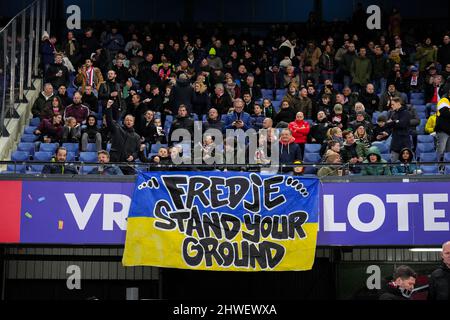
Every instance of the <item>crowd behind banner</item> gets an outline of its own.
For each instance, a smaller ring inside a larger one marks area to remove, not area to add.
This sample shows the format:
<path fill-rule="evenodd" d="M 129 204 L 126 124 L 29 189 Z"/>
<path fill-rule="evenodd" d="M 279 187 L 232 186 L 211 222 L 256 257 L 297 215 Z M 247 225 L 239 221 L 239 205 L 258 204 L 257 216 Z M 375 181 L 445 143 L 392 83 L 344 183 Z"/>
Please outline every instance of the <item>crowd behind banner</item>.
<path fill-rule="evenodd" d="M 280 164 L 323 163 L 348 165 L 344 173 L 369 175 L 420 174 L 421 170 L 414 165 L 423 149 L 418 149 L 418 136 L 429 135 L 436 155 L 433 161 L 440 161 L 449 150 L 450 118 L 448 95 L 450 87 L 450 39 L 443 29 L 441 34 L 428 35 L 423 32 L 402 30 L 399 24 L 376 33 L 363 31 L 356 22 L 346 25 L 333 24 L 322 29 L 309 20 L 304 27 L 271 26 L 263 37 L 246 32 L 232 34 L 218 27 L 214 30 L 199 27 L 189 30 L 132 25 L 124 26 L 104 23 L 86 27 L 81 34 L 43 35 L 40 50 L 45 86 L 32 108 L 33 116 L 41 120 L 34 133 L 42 143 L 78 143 L 81 151 L 99 151 L 111 162 L 170 164 L 175 156 L 189 157 L 196 147 L 201 147 L 204 159 L 234 147 L 235 139 L 226 139 L 219 145 L 211 135 L 205 134 L 200 145 L 182 145 L 171 137 L 175 129 L 184 129 L 192 133 L 198 120 L 204 130 L 265 130 L 266 134 L 257 136 L 267 145 L 278 144 Z M 270 151 L 264 149 L 245 156 L 267 164 Z M 326 167 L 316 172 L 319 176 L 338 175 L 336 167 Z M 122 167 L 120 171 L 126 174 L 136 173 L 128 167 Z M 363 163 L 379 164 L 364 169 L 357 165 Z M 396 163 L 391 169 L 387 167 L 386 162 Z M 60 149 L 62 162 L 66 152 Z M 309 145 L 320 146 L 311 151 Z M 112 170 L 109 174 L 117 174 L 118 170 Z M 296 174 L 304 174 L 300 168 Z"/>

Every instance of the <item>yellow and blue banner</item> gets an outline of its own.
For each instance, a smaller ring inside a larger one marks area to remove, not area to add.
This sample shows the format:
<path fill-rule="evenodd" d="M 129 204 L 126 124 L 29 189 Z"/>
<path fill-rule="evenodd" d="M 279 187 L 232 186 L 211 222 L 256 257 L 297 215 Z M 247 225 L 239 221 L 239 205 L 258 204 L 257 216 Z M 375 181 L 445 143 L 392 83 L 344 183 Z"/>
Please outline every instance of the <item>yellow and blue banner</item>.
<path fill-rule="evenodd" d="M 319 197 L 319 179 L 283 175 L 262 175 L 258 173 L 230 172 L 142 172 L 138 174 L 127 222 L 126 244 L 123 259 L 124 266 L 153 266 L 186 269 L 221 271 L 289 271 L 310 270 L 314 262 L 318 225 Z"/>

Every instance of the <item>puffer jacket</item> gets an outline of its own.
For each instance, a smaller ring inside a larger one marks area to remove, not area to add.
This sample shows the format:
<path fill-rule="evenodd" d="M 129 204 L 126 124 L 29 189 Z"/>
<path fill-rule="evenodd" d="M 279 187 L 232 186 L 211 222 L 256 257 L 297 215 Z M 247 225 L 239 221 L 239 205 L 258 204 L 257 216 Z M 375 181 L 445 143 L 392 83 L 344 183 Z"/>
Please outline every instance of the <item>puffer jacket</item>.
<path fill-rule="evenodd" d="M 380 150 L 376 147 L 372 147 L 368 149 L 366 160 L 364 160 L 364 164 L 370 163 L 370 156 L 372 155 L 376 155 L 377 157 L 377 164 L 380 164 L 378 165 L 368 165 L 363 167 L 361 172 L 363 176 L 364 175 L 378 176 L 383 175 L 392 175 L 392 174 L 388 165 L 387 167 L 387 162 L 383 159 L 381 157 Z"/>

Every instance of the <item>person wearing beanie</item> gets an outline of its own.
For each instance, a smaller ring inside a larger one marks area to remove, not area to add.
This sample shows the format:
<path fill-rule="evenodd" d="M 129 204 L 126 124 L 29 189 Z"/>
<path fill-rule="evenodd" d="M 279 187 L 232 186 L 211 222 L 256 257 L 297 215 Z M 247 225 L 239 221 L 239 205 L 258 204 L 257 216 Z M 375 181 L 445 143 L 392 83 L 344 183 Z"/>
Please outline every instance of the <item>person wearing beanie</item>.
<path fill-rule="evenodd" d="M 211 48 L 209 51 L 209 54 L 207 58 L 208 64 L 212 69 L 219 69 L 223 70 L 223 64 L 222 59 L 218 56 L 216 54 L 216 50 L 215 48 Z"/>

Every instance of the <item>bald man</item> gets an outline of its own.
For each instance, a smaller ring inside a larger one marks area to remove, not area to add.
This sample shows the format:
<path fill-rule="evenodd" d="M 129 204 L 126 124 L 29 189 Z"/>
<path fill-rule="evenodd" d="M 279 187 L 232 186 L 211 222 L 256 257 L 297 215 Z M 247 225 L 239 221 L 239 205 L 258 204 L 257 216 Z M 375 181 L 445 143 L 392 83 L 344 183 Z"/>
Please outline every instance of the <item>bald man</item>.
<path fill-rule="evenodd" d="M 428 300 L 450 300 L 450 241 L 448 241 L 442 245 L 442 250 L 441 255 L 442 259 L 442 263 L 439 268 L 432 272 L 431 276 L 430 276 Z"/>

